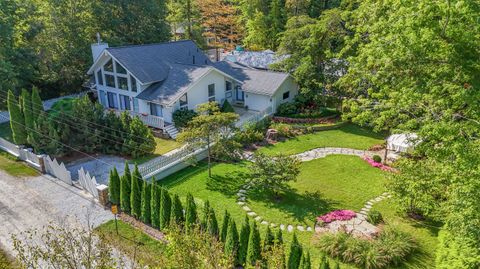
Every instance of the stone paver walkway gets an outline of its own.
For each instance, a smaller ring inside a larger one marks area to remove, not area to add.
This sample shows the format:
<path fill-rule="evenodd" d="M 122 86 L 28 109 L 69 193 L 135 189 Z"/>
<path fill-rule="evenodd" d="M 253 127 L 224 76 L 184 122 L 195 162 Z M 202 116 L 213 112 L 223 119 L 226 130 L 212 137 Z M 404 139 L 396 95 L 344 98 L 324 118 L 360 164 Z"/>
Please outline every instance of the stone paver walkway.
<path fill-rule="evenodd" d="M 310 232 L 316 231 L 319 232 L 326 231 L 335 232 L 343 229 L 352 232 L 353 234 L 369 236 L 377 232 L 377 228 L 373 225 L 367 222 L 366 217 L 372 205 L 377 202 L 389 197 L 390 197 L 387 192 L 378 197 L 368 201 L 356 217 L 348 221 L 335 221 L 328 224 L 324 227 L 317 226 L 313 227 L 306 227 L 301 225 L 281 224 L 272 223 L 262 217 L 248 207 L 247 198 L 247 192 L 252 187 L 251 183 L 247 183 L 237 192 L 237 204 L 250 216 L 256 221 L 263 225 L 270 225 L 271 227 L 275 227 L 279 226 L 281 230 L 286 230 L 292 233 L 295 229 L 301 232 L 305 231 Z M 310 150 L 299 154 L 293 155 L 303 162 L 326 157 L 328 155 L 336 154 L 343 155 L 350 155 L 362 157 L 366 156 L 370 157 L 379 153 L 374 151 L 361 150 L 346 148 L 323 147 Z M 246 160 L 252 161 L 254 152 L 247 151 L 243 153 L 243 158 Z"/>

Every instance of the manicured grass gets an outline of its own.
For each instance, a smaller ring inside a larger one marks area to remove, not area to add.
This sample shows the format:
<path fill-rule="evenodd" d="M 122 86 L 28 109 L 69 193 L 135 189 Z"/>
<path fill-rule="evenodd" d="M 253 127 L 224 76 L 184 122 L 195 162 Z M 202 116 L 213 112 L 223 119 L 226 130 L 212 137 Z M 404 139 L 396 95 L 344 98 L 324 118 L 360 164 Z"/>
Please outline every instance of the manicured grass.
<path fill-rule="evenodd" d="M 259 149 L 260 152 L 271 155 L 279 154 L 281 153 L 289 155 L 296 154 L 316 148 L 323 147 L 338 147 L 358 149 L 365 150 L 374 145 L 384 143 L 384 136 L 352 124 L 347 124 L 337 129 L 302 135 Z"/>
<path fill-rule="evenodd" d="M 13 141 L 12 132 L 10 126 L 10 122 L 0 123 L 0 137 L 5 139 L 11 142 Z"/>
<path fill-rule="evenodd" d="M 119 235 L 116 234 L 115 221 L 111 220 L 103 224 L 96 228 L 96 232 L 108 243 L 131 258 L 132 259 L 135 254 L 136 261 L 143 265 L 147 265 L 151 267 L 159 266 L 159 260 L 164 250 L 164 243 L 161 242 L 150 237 L 143 232 L 124 222 L 118 220 Z"/>
<path fill-rule="evenodd" d="M 288 224 L 299 224 L 313 226 L 316 217 L 336 209 L 350 209 L 358 212 L 367 201 L 382 194 L 384 190 L 384 173 L 379 169 L 371 167 L 363 160 L 356 156 L 332 155 L 323 158 L 302 163 L 301 172 L 296 182 L 291 182 L 289 190 L 282 194 L 278 200 L 271 192 L 264 190 L 252 191 L 249 195 L 249 207 L 270 222 Z"/>
<path fill-rule="evenodd" d="M 154 153 L 146 156 L 144 156 L 137 158 L 131 160 L 131 162 L 139 164 L 144 163 L 148 161 L 171 151 L 182 146 L 182 144 L 172 139 L 168 139 L 155 137 L 156 147 Z"/>
<path fill-rule="evenodd" d="M 188 192 L 192 193 L 198 206 L 202 207 L 206 200 L 209 200 L 211 206 L 215 208 L 218 220 L 222 220 L 225 209 L 238 220 L 237 223 L 241 223 L 245 217 L 245 213 L 236 202 L 238 189 L 243 185 L 244 179 L 243 173 L 246 171 L 245 163 L 231 164 L 225 164 L 223 163 L 214 165 L 212 169 L 212 178 L 208 178 L 208 171 L 206 163 L 202 162 L 194 167 L 189 167 L 159 181 L 160 184 L 168 188 L 173 193 L 177 193 L 183 200 Z"/>
<path fill-rule="evenodd" d="M 50 111 L 49 112 L 49 116 L 52 117 L 53 117 L 62 112 L 68 113 L 72 113 L 71 112 L 73 108 L 73 105 L 77 99 L 78 98 L 66 98 L 59 100 L 53 104 Z"/>
<path fill-rule="evenodd" d="M 18 161 L 15 157 L 11 155 L 6 152 L 0 150 L 0 169 L 3 170 L 9 174 L 16 177 L 22 177 L 35 176 L 39 175 L 39 172 L 33 168 L 21 161 Z"/>
<path fill-rule="evenodd" d="M 435 253 L 438 241 L 437 239 L 439 228 L 442 224 L 425 221 L 423 222 L 413 220 L 396 211 L 395 206 L 390 199 L 387 199 L 375 204 L 372 208 L 381 212 L 386 224 L 396 227 L 401 230 L 412 235 L 418 245 L 418 250 L 408 258 L 408 261 L 398 268 L 432 268 L 435 262 Z"/>

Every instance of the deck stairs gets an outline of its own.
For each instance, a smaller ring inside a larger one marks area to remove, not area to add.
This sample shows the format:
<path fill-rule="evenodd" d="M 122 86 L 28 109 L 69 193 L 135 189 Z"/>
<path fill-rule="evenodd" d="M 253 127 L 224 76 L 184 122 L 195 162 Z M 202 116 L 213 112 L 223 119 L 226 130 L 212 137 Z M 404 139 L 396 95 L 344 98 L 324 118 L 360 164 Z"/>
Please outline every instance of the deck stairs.
<path fill-rule="evenodd" d="M 168 124 L 170 125 L 165 126 L 165 131 L 172 139 L 176 139 L 177 136 L 179 132 L 178 129 L 172 124 Z"/>

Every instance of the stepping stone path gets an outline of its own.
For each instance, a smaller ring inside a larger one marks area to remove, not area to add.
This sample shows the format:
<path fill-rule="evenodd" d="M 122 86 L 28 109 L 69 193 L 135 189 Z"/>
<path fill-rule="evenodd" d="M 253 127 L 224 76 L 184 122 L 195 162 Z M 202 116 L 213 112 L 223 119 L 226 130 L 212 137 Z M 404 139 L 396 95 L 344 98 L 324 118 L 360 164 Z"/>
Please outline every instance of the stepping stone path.
<path fill-rule="evenodd" d="M 310 161 L 315 159 L 327 157 L 325 156 L 335 154 L 348 155 L 352 155 L 361 157 L 366 156 L 372 156 L 376 154 L 376 152 L 372 151 L 359 150 L 355 149 L 345 148 L 339 148 L 325 147 L 323 148 L 319 148 L 313 149 L 299 154 L 293 155 L 296 157 L 301 161 Z"/>
<path fill-rule="evenodd" d="M 293 232 L 295 229 L 299 231 L 318 232 L 326 231 L 335 232 L 341 229 L 345 229 L 353 231 L 354 234 L 360 234 L 370 236 L 376 233 L 377 228 L 365 220 L 373 204 L 391 197 L 388 193 L 383 193 L 382 195 L 367 202 L 357 216 L 351 220 L 347 221 L 335 221 L 328 224 L 324 227 L 317 226 L 311 227 L 305 227 L 301 225 L 295 226 L 291 224 L 280 224 L 279 227 L 282 231 L 286 229 L 289 232 Z M 362 157 L 365 156 L 372 156 L 376 154 L 376 152 L 372 151 L 359 150 L 346 148 L 339 148 L 325 147 L 323 148 L 317 148 L 299 154 L 293 155 L 303 162 L 325 157 L 333 154 L 350 155 Z M 242 207 L 243 210 L 246 211 L 248 216 L 254 217 L 254 220 L 264 225 L 270 225 L 272 228 L 278 226 L 274 223 L 270 223 L 253 211 L 247 206 L 247 192 L 252 187 L 252 183 L 246 183 L 237 193 L 237 204 Z M 243 159 L 251 161 L 253 157 L 253 152 L 244 152 Z"/>

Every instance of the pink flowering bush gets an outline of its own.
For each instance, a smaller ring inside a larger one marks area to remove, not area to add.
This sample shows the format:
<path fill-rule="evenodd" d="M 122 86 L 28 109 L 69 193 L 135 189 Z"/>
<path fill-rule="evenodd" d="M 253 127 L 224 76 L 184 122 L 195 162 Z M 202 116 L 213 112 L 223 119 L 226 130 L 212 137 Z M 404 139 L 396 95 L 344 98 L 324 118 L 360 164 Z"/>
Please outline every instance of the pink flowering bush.
<path fill-rule="evenodd" d="M 384 171 L 388 171 L 392 172 L 395 171 L 394 169 L 388 166 L 378 162 L 376 162 L 372 159 L 366 156 L 363 159 L 369 163 L 372 167 L 375 167 L 380 169 Z"/>
<path fill-rule="evenodd" d="M 356 215 L 355 211 L 349 210 L 336 210 L 331 212 L 330 212 L 321 216 L 317 217 L 317 221 L 325 223 L 329 223 L 333 221 L 339 220 L 344 221 L 349 220 L 355 217 Z"/>

